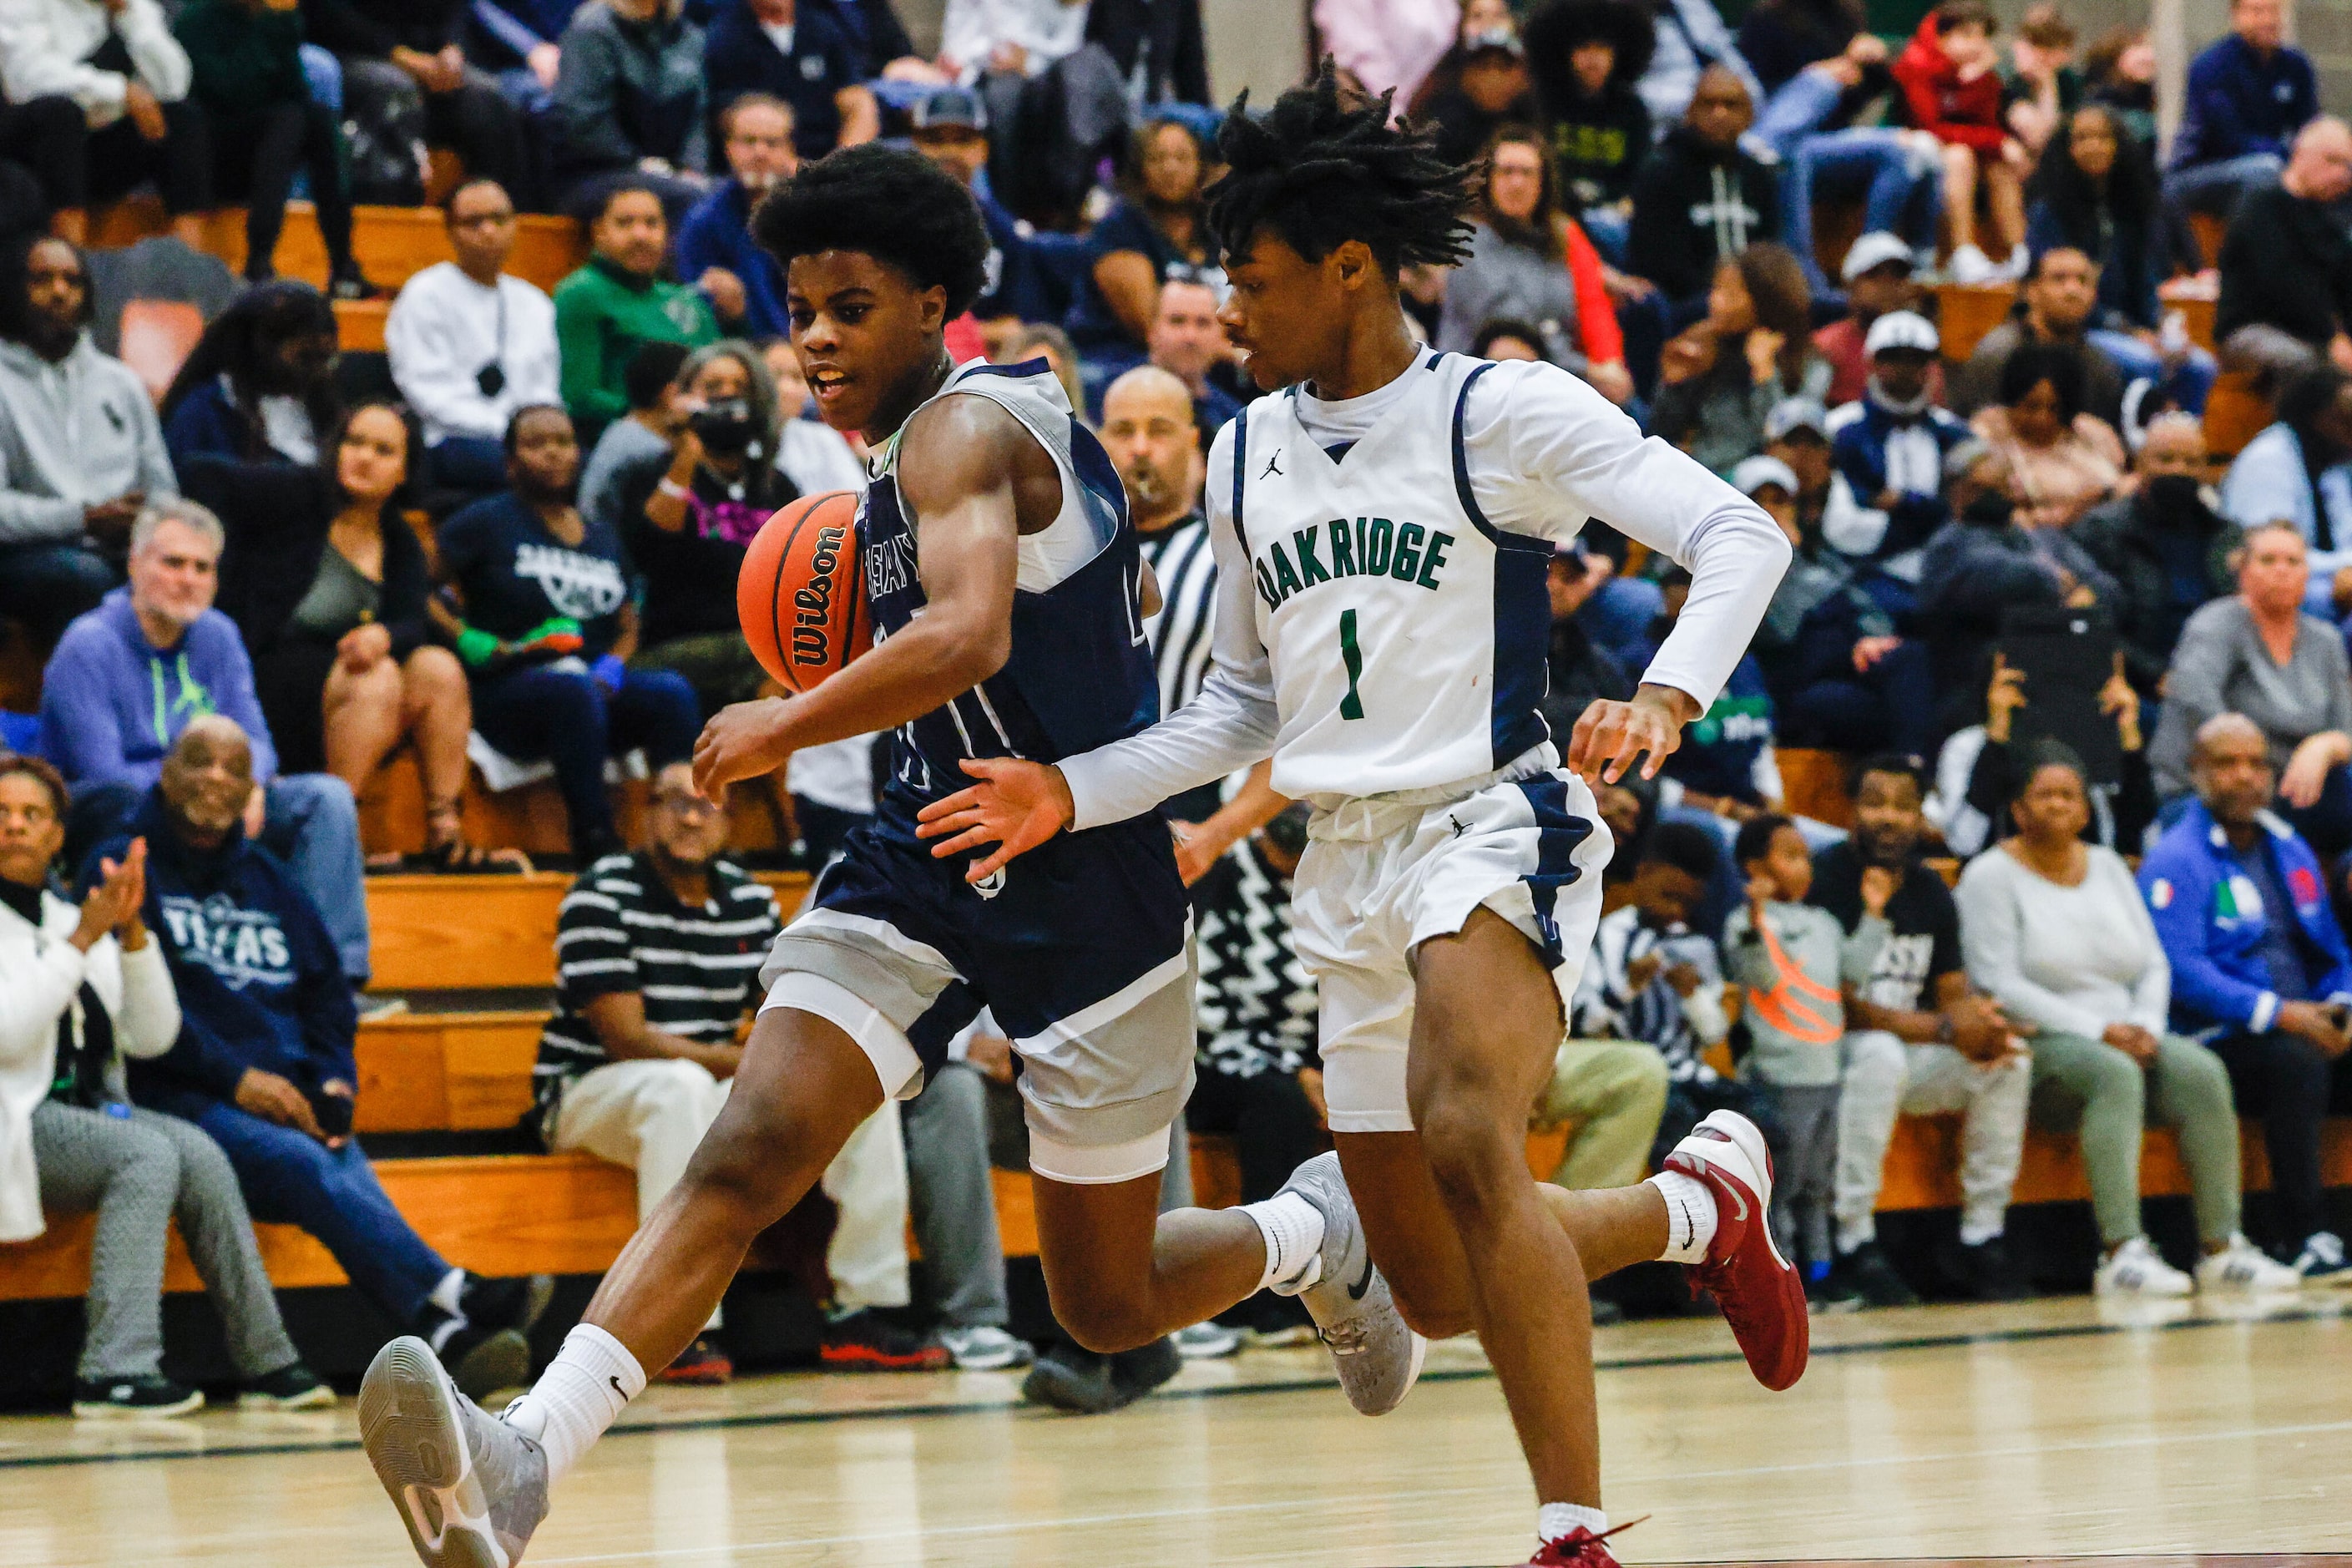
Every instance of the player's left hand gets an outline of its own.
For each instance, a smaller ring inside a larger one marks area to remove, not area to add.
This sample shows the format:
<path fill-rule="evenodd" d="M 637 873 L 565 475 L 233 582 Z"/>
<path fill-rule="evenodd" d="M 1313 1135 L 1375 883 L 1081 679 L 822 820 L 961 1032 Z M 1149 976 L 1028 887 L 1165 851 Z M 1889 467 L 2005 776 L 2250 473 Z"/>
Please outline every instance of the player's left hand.
<path fill-rule="evenodd" d="M 919 815 L 918 837 L 943 840 L 933 845 L 933 857 L 942 858 L 992 844 L 998 847 L 967 868 L 967 881 L 978 883 L 1024 852 L 1045 842 L 1075 819 L 1075 803 L 1060 771 L 1048 765 L 1014 758 L 964 759 L 959 765 L 980 783 L 923 808 Z"/>
<path fill-rule="evenodd" d="M 1590 705 L 1574 728 L 1565 765 L 1591 783 L 1614 784 L 1646 752 L 1640 776 L 1654 779 L 1666 757 L 1679 747 L 1682 726 L 1697 716 L 1697 703 L 1689 695 L 1673 688 L 1644 683 L 1631 701 L 1598 700 Z"/>
<path fill-rule="evenodd" d="M 783 765 L 793 751 L 783 721 L 788 702 L 780 697 L 729 705 L 712 717 L 697 741 L 692 757 L 696 791 L 710 799 L 720 799 L 725 786 L 740 780 L 765 775 Z"/>

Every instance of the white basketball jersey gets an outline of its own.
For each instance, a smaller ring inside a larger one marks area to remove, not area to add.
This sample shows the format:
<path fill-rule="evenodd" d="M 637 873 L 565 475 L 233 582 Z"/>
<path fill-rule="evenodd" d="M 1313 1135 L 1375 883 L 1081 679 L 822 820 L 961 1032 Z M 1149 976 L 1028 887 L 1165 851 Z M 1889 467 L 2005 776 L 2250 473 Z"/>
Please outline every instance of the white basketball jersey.
<path fill-rule="evenodd" d="M 1406 373 L 1415 384 L 1361 438 L 1334 457 L 1318 447 L 1297 418 L 1294 391 L 1258 399 L 1234 421 L 1233 522 L 1256 583 L 1253 606 L 1275 679 L 1279 726 L 1271 784 L 1286 796 L 1368 795 L 1442 786 L 1493 772 L 1549 738 L 1538 707 L 1546 689 L 1550 609 L 1546 579 L 1552 544 L 1489 525 L 1471 492 L 1463 443 L 1463 409 L 1470 387 L 1492 364 L 1449 353 Z"/>

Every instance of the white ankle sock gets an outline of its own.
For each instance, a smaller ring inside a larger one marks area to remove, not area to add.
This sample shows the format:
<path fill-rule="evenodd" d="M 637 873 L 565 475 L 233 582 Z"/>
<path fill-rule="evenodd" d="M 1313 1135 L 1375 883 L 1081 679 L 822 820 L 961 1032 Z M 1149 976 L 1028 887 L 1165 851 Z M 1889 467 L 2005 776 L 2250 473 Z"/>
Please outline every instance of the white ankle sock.
<path fill-rule="evenodd" d="M 1268 1200 L 1244 1205 L 1241 1210 L 1259 1226 L 1268 1251 L 1265 1267 L 1257 1289 L 1271 1288 L 1283 1294 L 1293 1294 L 1316 1283 L 1320 1272 L 1320 1251 L 1326 1232 L 1322 1212 L 1297 1192 L 1282 1192 Z"/>
<path fill-rule="evenodd" d="M 433 1304 L 454 1316 L 462 1313 L 461 1299 L 466 1275 L 462 1268 L 451 1268 L 433 1289 L 427 1298 Z"/>
<path fill-rule="evenodd" d="M 1688 1266 L 1705 1262 L 1717 1228 L 1717 1217 L 1715 1198 L 1706 1184 L 1679 1172 L 1668 1171 L 1648 1178 L 1648 1183 L 1660 1190 L 1668 1209 L 1669 1240 L 1662 1260 Z"/>
<path fill-rule="evenodd" d="M 1549 1542 L 1561 1541 L 1580 1525 L 1597 1537 L 1607 1530 L 1606 1515 L 1603 1510 L 1569 1503 L 1545 1503 L 1539 1509 L 1538 1533 L 1540 1541 Z"/>
<path fill-rule="evenodd" d="M 541 1445 L 547 1453 L 550 1484 L 561 1479 L 615 1419 L 629 1400 L 643 1391 L 647 1377 L 631 1352 L 605 1330 L 583 1322 L 571 1330 L 557 1357 L 534 1387 L 507 1408 L 502 1419 Z"/>

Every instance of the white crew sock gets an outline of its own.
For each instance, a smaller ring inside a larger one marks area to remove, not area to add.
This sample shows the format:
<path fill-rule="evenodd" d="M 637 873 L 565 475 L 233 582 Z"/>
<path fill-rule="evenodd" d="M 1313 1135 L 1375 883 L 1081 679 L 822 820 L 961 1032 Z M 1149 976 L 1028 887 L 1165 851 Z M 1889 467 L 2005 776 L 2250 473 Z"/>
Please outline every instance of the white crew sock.
<path fill-rule="evenodd" d="M 1539 1508 L 1538 1531 L 1539 1540 L 1546 1542 L 1554 1542 L 1564 1539 L 1580 1526 L 1595 1536 L 1604 1533 L 1607 1528 L 1606 1515 L 1603 1510 L 1569 1503 L 1544 1503 Z"/>
<path fill-rule="evenodd" d="M 1272 1289 L 1290 1296 L 1315 1284 L 1320 1276 L 1320 1253 L 1326 1233 L 1322 1212 L 1298 1192 L 1284 1191 L 1265 1201 L 1243 1205 L 1241 1210 L 1255 1223 L 1264 1237 L 1267 1253 L 1265 1267 L 1256 1289 Z"/>
<path fill-rule="evenodd" d="M 1959 1239 L 1963 1246 L 1973 1247 L 1979 1246 L 2004 1234 L 2005 1226 L 2005 1215 L 1996 1215 L 1990 1222 L 1970 1219 L 1964 1221 L 1959 1227 Z"/>
<path fill-rule="evenodd" d="M 1712 1193 L 1703 1182 L 1676 1171 L 1667 1171 L 1648 1178 L 1648 1184 L 1659 1189 L 1666 1204 L 1669 1226 L 1669 1242 L 1661 1260 L 1692 1266 L 1705 1262 L 1717 1226 L 1717 1205 Z"/>
<path fill-rule="evenodd" d="M 453 1315 L 462 1314 L 461 1297 L 467 1276 L 462 1268 L 451 1268 L 428 1295 L 428 1300 L 434 1305 Z"/>
<path fill-rule="evenodd" d="M 571 1330 L 557 1357 L 533 1388 L 509 1406 L 502 1418 L 510 1426 L 541 1444 L 547 1453 L 550 1484 L 560 1481 L 612 1424 L 629 1400 L 644 1390 L 647 1377 L 633 1355 L 620 1342 L 602 1328 L 583 1322 Z"/>
<path fill-rule="evenodd" d="M 1866 1215 L 1857 1219 L 1840 1219 L 1837 1224 L 1835 1247 L 1840 1257 L 1849 1256 L 1874 1240 L 1874 1215 Z"/>

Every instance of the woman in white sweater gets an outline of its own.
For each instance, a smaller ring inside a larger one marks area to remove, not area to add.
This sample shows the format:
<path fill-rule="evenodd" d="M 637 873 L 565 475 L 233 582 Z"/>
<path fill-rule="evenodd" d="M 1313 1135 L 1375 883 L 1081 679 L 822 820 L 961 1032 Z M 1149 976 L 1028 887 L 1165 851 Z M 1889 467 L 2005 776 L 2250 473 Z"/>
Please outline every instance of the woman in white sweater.
<path fill-rule="evenodd" d="M 2178 1296 L 2202 1289 L 2294 1289 L 2300 1277 L 2259 1251 L 2240 1232 L 2240 1151 L 2231 1086 L 2219 1059 L 2204 1047 L 2167 1031 L 2170 971 L 2130 868 L 2116 852 L 2081 840 L 2090 810 L 2080 761 L 2063 747 L 2047 746 L 2021 769 L 2022 790 L 2011 807 L 2019 832 L 1969 863 L 1957 889 L 1968 973 L 2032 1039 L 2032 1111 L 2038 1124 L 2078 1131 L 2105 1255 L 2094 1277 L 2099 1294 Z M 2202 1251 L 2194 1281 L 2165 1261 L 2145 1237 L 2138 1211 L 2142 1129 L 2148 1121 L 2176 1128 L 2190 1180 Z"/>
<path fill-rule="evenodd" d="M 246 1383 L 240 1405 L 283 1410 L 332 1403 L 333 1394 L 305 1368 L 285 1331 L 234 1172 L 221 1150 L 193 1123 L 129 1106 L 121 1058 L 161 1056 L 177 1037 L 181 1014 L 164 956 L 142 923 L 144 845 L 137 842 L 123 865 L 105 864 L 103 879 L 79 909 L 46 886 L 62 840 L 66 786 L 48 763 L 0 751 L 0 1243 L 30 1240 L 45 1231 L 44 1211 L 97 1214 L 84 1343 L 72 1402 L 76 1415 L 178 1415 L 202 1407 L 203 1394 L 161 1375 L 161 1311 L 167 1226 L 173 1218 L 225 1323 L 229 1352 Z"/>

